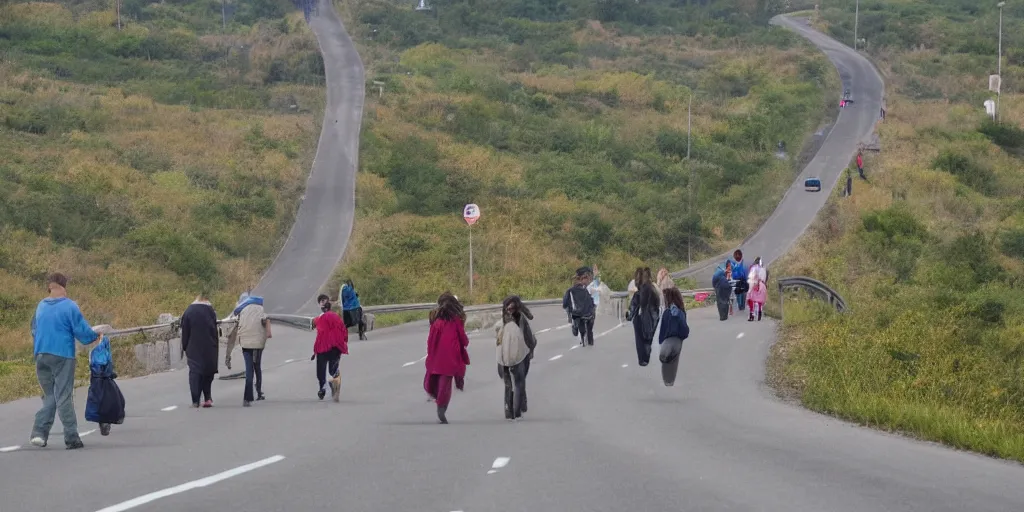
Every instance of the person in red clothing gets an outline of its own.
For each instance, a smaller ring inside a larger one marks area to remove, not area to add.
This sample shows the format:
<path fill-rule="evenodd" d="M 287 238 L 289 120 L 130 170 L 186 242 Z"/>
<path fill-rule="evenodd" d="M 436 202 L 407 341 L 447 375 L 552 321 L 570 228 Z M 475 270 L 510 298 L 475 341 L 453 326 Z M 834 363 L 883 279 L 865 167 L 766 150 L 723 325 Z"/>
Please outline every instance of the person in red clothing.
<path fill-rule="evenodd" d="M 427 341 L 426 372 L 424 383 L 425 391 L 436 401 L 438 418 L 441 424 L 447 424 L 446 411 L 451 398 L 453 379 L 458 390 L 463 390 L 466 367 L 470 362 L 467 349 L 469 342 L 465 329 L 466 316 L 462 305 L 453 294 L 446 292 L 438 298 L 438 306 L 430 314 L 430 328 Z"/>
<path fill-rule="evenodd" d="M 319 386 L 318 397 L 321 401 L 326 395 L 327 373 L 331 376 L 330 383 L 332 398 L 337 403 L 340 399 L 340 356 L 348 353 L 348 332 L 343 321 L 339 315 L 331 310 L 332 306 L 328 295 L 320 294 L 317 299 L 323 313 L 312 320 L 312 326 L 316 331 L 316 337 L 314 345 L 314 354 L 311 360 L 316 359 L 316 369 Z"/>
<path fill-rule="evenodd" d="M 863 160 L 862 151 L 859 150 L 856 159 L 856 163 L 860 177 L 863 179 L 866 179 L 864 173 L 863 164 Z"/>

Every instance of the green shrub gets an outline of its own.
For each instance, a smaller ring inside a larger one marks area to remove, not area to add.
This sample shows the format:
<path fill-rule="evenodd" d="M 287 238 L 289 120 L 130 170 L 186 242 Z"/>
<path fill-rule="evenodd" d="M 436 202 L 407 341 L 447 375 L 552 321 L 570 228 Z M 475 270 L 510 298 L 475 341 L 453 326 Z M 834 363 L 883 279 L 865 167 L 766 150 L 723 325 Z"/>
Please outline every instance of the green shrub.
<path fill-rule="evenodd" d="M 136 229 L 128 234 L 128 239 L 134 246 L 141 256 L 152 260 L 183 277 L 196 279 L 214 286 L 220 281 L 214 255 L 204 244 L 188 233 L 181 233 L 165 223 L 155 223 Z"/>
<path fill-rule="evenodd" d="M 1000 249 L 1002 253 L 1008 256 L 1024 259 L 1024 229 L 1015 229 L 1000 234 Z"/>
<path fill-rule="evenodd" d="M 986 119 L 977 130 L 986 136 L 994 143 L 1007 150 L 1024 150 L 1024 130 L 1012 124 L 1003 121 L 998 123 L 990 119 Z"/>
<path fill-rule="evenodd" d="M 981 193 L 988 195 L 994 194 L 998 188 L 995 174 L 992 170 L 972 157 L 954 150 L 946 149 L 932 161 L 932 167 L 937 170 L 950 173 L 965 185 Z"/>

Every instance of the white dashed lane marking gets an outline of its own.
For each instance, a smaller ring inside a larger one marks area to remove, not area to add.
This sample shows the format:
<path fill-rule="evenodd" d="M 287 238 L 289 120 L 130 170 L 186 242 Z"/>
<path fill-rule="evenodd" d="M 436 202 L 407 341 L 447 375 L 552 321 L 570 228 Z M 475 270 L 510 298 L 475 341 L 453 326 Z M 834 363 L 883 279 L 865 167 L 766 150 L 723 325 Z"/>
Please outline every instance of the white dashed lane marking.
<path fill-rule="evenodd" d="M 735 337 L 738 339 L 740 339 L 744 337 L 745 335 L 745 333 L 741 332 Z"/>
<path fill-rule="evenodd" d="M 161 411 L 166 412 L 172 411 L 176 409 L 177 409 L 178 406 L 174 405 L 172 406 L 170 406 L 162 408 Z"/>
<path fill-rule="evenodd" d="M 509 463 L 510 459 L 509 457 L 497 457 L 492 464 L 492 468 L 486 474 L 493 474 L 497 472 L 501 469 L 505 467 Z"/>
<path fill-rule="evenodd" d="M 185 492 L 190 490 L 209 486 L 221 481 L 234 477 L 283 460 L 285 456 L 276 455 L 266 459 L 225 471 L 221 473 L 151 493 L 101 509 L 97 512 L 122 512 L 164 498 Z"/>
<path fill-rule="evenodd" d="M 571 327 L 571 324 L 564 324 L 566 325 L 562 325 L 555 328 L 557 330 L 562 330 Z"/>
<path fill-rule="evenodd" d="M 622 364 L 621 367 L 624 368 L 628 367 L 628 364 Z"/>
<path fill-rule="evenodd" d="M 576 344 L 571 347 L 570 346 L 570 350 L 574 350 L 580 347 L 582 345 Z"/>
<path fill-rule="evenodd" d="M 547 328 L 545 329 L 544 329 L 537 331 L 538 334 L 545 333 L 551 331 L 551 328 Z"/>
<path fill-rule="evenodd" d="M 563 357 L 563 355 L 561 354 L 557 354 L 559 355 L 554 356 L 549 359 L 549 361 L 554 361 L 559 359 Z"/>
<path fill-rule="evenodd" d="M 0 453 L 4 453 L 16 451 L 16 450 L 20 449 L 20 446 L 16 445 L 12 446 L 9 446 L 0 448 Z"/>

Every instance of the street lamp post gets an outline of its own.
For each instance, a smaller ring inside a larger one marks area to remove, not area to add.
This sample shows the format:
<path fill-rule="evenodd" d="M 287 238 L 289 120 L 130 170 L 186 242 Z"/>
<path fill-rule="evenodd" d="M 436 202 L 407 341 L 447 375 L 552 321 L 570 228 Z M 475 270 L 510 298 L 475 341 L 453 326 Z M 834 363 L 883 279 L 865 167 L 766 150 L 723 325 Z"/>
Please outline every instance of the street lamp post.
<path fill-rule="evenodd" d="M 689 161 L 690 157 L 691 142 L 692 98 L 692 92 L 690 93 L 688 103 L 688 114 L 687 153 L 686 155 L 687 163 L 690 168 L 690 177 L 688 185 L 688 212 L 692 220 L 692 193 L 693 171 L 692 165 Z M 692 223 L 689 227 L 689 233 L 687 246 L 688 268 L 691 263 L 692 229 Z M 688 219 L 688 224 L 690 224 L 690 219 Z"/>
<path fill-rule="evenodd" d="M 998 42 L 997 67 L 998 84 L 997 91 L 997 96 L 995 108 L 995 119 L 998 123 L 999 117 L 999 102 L 1001 94 L 1001 52 L 1002 30 L 1003 8 L 1006 1 L 1002 1 L 997 4 L 999 8 L 999 19 Z"/>
<path fill-rule="evenodd" d="M 857 48 L 858 38 L 859 10 L 859 0 L 857 0 L 855 6 L 855 15 L 854 38 L 854 43 L 853 48 L 856 52 Z"/>

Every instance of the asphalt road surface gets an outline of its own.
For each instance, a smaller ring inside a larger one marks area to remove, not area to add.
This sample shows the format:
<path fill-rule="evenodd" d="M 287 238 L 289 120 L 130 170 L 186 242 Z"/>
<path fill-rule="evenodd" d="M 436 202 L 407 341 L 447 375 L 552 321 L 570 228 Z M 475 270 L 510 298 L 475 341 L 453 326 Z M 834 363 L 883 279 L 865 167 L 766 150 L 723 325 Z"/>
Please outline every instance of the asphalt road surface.
<path fill-rule="evenodd" d="M 287 240 L 254 292 L 265 297 L 268 312 L 282 314 L 303 313 L 312 314 L 317 312 L 315 297 L 332 273 L 344 252 L 353 226 L 355 197 L 355 181 L 358 164 L 359 141 L 365 88 L 363 64 L 330 0 L 320 0 L 319 15 L 312 17 L 310 25 L 320 45 L 325 65 L 327 92 L 326 108 L 317 151 L 301 205 Z"/>
<path fill-rule="evenodd" d="M 740 246 L 748 263 L 759 255 L 768 264 L 784 255 L 811 224 L 856 154 L 858 143 L 866 142 L 880 116 L 884 87 L 882 79 L 870 61 L 847 46 L 810 28 L 803 20 L 777 15 L 771 23 L 791 29 L 806 38 L 825 53 L 838 70 L 844 89 L 850 90 L 854 103 L 841 111 L 819 150 L 788 189 L 779 205 L 761 227 Z M 698 281 L 698 286 L 709 286 L 714 269 L 726 260 L 723 256 L 699 262 L 681 271 L 673 273 L 673 277 L 692 277 Z M 822 188 L 821 192 L 808 192 L 804 190 L 804 179 L 815 176 L 821 180 Z M 841 91 L 837 91 L 835 101 L 839 102 Z"/>
<path fill-rule="evenodd" d="M 720 323 L 710 308 L 690 312 L 693 337 L 685 342 L 678 380 L 672 388 L 662 385 L 658 363 L 638 368 L 630 327 L 599 317 L 595 347 L 577 348 L 560 309 L 535 309 L 539 344 L 527 384 L 530 409 L 518 423 L 504 420 L 502 405 L 503 386 L 495 369 L 493 333 L 472 334 L 466 392 L 455 392 L 449 411 L 450 425 L 439 425 L 422 389 L 426 326 L 421 323 L 372 333 L 372 342 L 353 342 L 342 364 L 342 402 L 317 401 L 314 363 L 309 361 L 313 334 L 279 327 L 265 354 L 264 389 L 269 399 L 242 409 L 242 381 L 214 381 L 214 409 L 189 409 L 187 375 L 179 371 L 120 381 L 130 416 L 106 438 L 94 432 L 84 437 L 85 450 L 64 451 L 58 423 L 47 449 L 30 447 L 28 438 L 37 398 L 0 405 L 0 492 L 3 512 L 53 510 L 106 511 L 286 510 L 523 512 L 552 511 L 927 511 L 1024 511 L 1024 467 L 857 427 L 777 401 L 763 388 L 763 362 L 773 337 L 774 322 L 749 323 L 739 316 Z M 97 428 L 82 419 L 85 389 L 76 398 L 81 432 Z"/>

